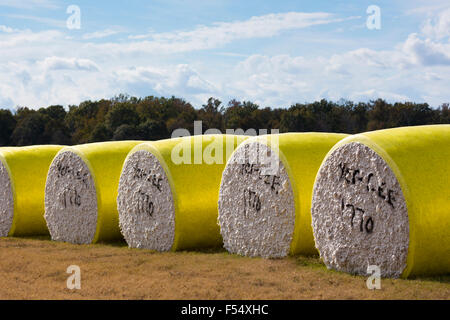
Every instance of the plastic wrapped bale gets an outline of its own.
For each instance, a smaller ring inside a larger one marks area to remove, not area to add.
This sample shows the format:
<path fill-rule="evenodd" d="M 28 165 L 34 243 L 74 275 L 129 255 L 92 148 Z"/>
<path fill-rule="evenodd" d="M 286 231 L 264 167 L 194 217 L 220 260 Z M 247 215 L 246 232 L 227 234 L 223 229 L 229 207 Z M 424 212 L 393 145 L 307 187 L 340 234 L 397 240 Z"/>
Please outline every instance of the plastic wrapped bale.
<path fill-rule="evenodd" d="M 311 225 L 310 208 L 314 178 L 327 152 L 340 140 L 347 136 L 343 134 L 317 133 L 290 133 L 276 135 L 256 137 L 248 140 L 238 147 L 228 162 L 222 176 L 219 199 L 219 224 L 225 247 L 229 252 L 247 256 L 261 256 L 267 258 L 278 258 L 293 254 L 316 254 Z"/>
<path fill-rule="evenodd" d="M 62 147 L 49 145 L 47 146 L 41 146 L 0 148 L 0 237 L 13 236 L 22 236 L 47 235 L 48 231 L 44 217 L 44 195 L 46 176 L 50 165 L 54 157 Z"/>
<path fill-rule="evenodd" d="M 369 265 L 379 266 L 382 277 L 406 277 L 416 275 L 438 274 L 450 272 L 450 125 L 407 127 L 369 132 L 350 137 L 337 144 L 326 157 L 316 178 L 312 208 L 312 221 L 316 245 L 325 264 L 330 268 L 354 274 L 367 275 Z"/>
<path fill-rule="evenodd" d="M 227 159 L 235 149 L 246 137 L 229 135 L 206 135 L 202 136 L 185 137 L 142 144 L 133 149 L 126 159 L 120 180 L 118 197 L 117 201 L 119 212 L 121 231 L 129 246 L 133 248 L 143 248 L 161 251 L 193 249 L 222 246 L 222 240 L 217 223 L 217 204 L 221 175 Z"/>
<path fill-rule="evenodd" d="M 45 188 L 45 217 L 52 240 L 81 244 L 88 244 L 121 239 L 118 221 L 118 214 L 116 204 L 117 191 L 122 165 L 129 151 L 134 147 L 143 142 L 133 141 L 122 141 L 120 142 L 109 142 L 88 144 L 64 148 L 55 157 L 50 167 Z"/>

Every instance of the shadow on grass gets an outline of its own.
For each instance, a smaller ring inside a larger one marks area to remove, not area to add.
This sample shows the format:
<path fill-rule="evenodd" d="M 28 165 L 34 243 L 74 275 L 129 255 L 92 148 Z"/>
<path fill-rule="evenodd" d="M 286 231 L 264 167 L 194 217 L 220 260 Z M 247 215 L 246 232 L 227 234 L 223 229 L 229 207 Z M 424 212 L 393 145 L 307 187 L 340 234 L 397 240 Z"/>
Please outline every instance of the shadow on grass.
<path fill-rule="evenodd" d="M 9 237 L 6 239 L 17 240 L 30 240 L 47 241 L 51 241 L 51 239 L 50 235 L 39 235 L 37 236 L 31 236 L 13 237 Z"/>
<path fill-rule="evenodd" d="M 315 255 L 311 255 L 313 256 L 294 256 L 293 258 L 295 262 L 298 266 L 302 266 L 314 268 L 320 268 L 326 270 L 328 270 L 325 265 L 321 260 L 319 256 Z"/>
<path fill-rule="evenodd" d="M 104 242 L 99 242 L 98 244 L 100 245 L 114 247 L 120 247 L 118 248 L 124 247 L 128 247 L 128 245 L 125 240 L 121 239 L 123 240 L 119 240 Z"/>
<path fill-rule="evenodd" d="M 292 258 L 294 258 L 297 265 L 302 266 L 309 267 L 317 269 L 318 268 L 322 269 L 328 272 L 344 273 L 345 272 L 340 272 L 332 269 L 328 269 L 325 265 L 321 260 L 319 256 L 296 256 Z M 408 278 L 407 280 L 416 281 L 424 281 L 437 282 L 446 284 L 450 284 L 450 274 L 443 274 L 445 275 L 427 276 L 416 276 Z M 348 274 L 354 276 L 358 276 L 355 274 Z"/>
<path fill-rule="evenodd" d="M 46 241 L 55 244 L 63 244 L 61 243 L 72 245 L 76 245 L 78 244 L 67 243 L 69 242 L 64 242 L 52 241 L 50 235 L 40 235 L 38 236 L 32 236 L 10 237 L 3 238 L 5 239 L 15 241 L 25 240 L 40 241 Z M 117 240 L 106 242 L 100 242 L 95 244 L 91 244 L 94 246 L 98 244 L 98 245 L 114 247 L 128 247 L 126 241 L 122 239 L 123 240 Z"/>
<path fill-rule="evenodd" d="M 446 284 L 450 284 L 450 274 L 443 274 L 445 275 L 427 276 L 414 276 L 410 278 L 408 278 L 408 280 L 412 280 L 425 281 L 437 282 Z"/>
<path fill-rule="evenodd" d="M 183 250 L 177 252 L 181 253 L 200 254 L 211 254 L 224 253 L 228 253 L 225 248 L 221 247 L 214 247 L 210 248 L 202 248 L 187 250 Z"/>

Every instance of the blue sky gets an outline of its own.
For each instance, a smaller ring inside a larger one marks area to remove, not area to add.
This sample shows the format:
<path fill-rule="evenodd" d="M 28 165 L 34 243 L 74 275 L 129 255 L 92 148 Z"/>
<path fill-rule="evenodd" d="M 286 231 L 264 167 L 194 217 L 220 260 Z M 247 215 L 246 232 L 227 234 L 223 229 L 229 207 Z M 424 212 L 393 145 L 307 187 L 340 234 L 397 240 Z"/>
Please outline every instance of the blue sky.
<path fill-rule="evenodd" d="M 109 98 L 120 93 L 141 96 L 180 96 L 199 108 L 211 95 L 225 102 L 231 99 L 250 100 L 263 106 L 286 107 L 297 102 L 308 102 L 320 99 L 366 101 L 380 97 L 392 101 L 429 102 L 433 107 L 450 101 L 450 4 L 447 0 L 377 1 L 224 1 L 198 0 L 116 1 L 0 0 L 0 107 L 14 108 L 18 106 L 42 107 L 54 104 L 68 105 L 91 99 Z M 369 30 L 366 25 L 367 9 L 372 4 L 381 9 L 381 30 Z M 80 29 L 69 29 L 67 7 L 75 4 L 81 11 Z"/>

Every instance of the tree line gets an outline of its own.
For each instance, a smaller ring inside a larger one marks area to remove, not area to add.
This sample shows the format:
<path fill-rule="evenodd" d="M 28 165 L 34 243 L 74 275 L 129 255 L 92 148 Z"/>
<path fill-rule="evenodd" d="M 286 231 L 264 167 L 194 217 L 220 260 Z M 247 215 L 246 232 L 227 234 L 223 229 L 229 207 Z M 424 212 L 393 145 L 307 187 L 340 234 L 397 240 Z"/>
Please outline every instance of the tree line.
<path fill-rule="evenodd" d="M 109 100 L 87 101 L 71 106 L 67 110 L 62 106 L 56 105 L 34 110 L 27 107 L 19 107 L 15 112 L 5 109 L 0 109 L 0 146 L 21 146 L 43 144 L 52 144 L 73 145 L 94 142 L 124 140 L 155 140 L 169 138 L 174 130 L 180 128 L 188 129 L 193 134 L 195 120 L 202 120 L 204 130 L 215 128 L 223 132 L 227 129 L 278 129 L 282 132 L 335 132 L 355 134 L 361 132 L 394 127 L 433 124 L 450 124 L 449 103 L 444 104 L 437 108 L 432 108 L 426 103 L 389 103 L 381 99 L 363 103 L 344 101 L 335 102 L 324 100 L 308 103 L 298 103 L 286 108 L 262 108 L 253 102 L 232 100 L 225 105 L 219 99 L 211 98 L 201 108 L 197 109 L 183 99 L 174 97 L 168 98 L 151 96 L 143 98 L 132 97 L 127 95 L 120 95 Z"/>

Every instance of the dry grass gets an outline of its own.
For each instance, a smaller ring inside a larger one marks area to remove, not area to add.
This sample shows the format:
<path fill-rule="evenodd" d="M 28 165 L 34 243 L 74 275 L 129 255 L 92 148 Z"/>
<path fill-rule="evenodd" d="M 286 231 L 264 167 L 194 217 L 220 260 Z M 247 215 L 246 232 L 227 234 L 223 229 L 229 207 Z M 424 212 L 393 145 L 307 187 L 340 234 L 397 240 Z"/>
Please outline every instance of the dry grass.
<path fill-rule="evenodd" d="M 247 258 L 231 255 L 223 251 L 164 253 L 158 253 L 146 250 L 128 249 L 124 243 L 81 246 L 52 242 L 47 239 L 27 239 L 5 238 L 0 240 L 0 299 L 450 299 L 450 276 L 410 280 L 400 280 L 382 279 L 382 290 L 368 290 L 365 285 L 365 278 L 327 270 L 317 257 L 293 257 L 280 260 L 269 260 Z M 82 290 L 69 291 L 66 287 L 66 270 L 69 265 L 79 265 L 82 273 Z"/>

